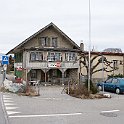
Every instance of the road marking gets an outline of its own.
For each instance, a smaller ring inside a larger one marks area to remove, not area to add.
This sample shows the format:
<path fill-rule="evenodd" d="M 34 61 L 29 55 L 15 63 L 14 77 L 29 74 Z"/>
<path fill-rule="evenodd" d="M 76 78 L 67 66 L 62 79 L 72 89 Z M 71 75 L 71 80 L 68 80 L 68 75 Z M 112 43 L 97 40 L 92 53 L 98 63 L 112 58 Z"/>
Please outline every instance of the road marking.
<path fill-rule="evenodd" d="M 23 115 L 11 116 L 8 117 L 12 118 L 26 118 L 39 117 L 52 117 L 65 116 L 70 116 L 81 115 L 83 113 L 72 113 L 68 114 L 55 114 L 41 115 Z"/>
<path fill-rule="evenodd" d="M 3 95 L 3 97 L 9 97 L 9 95 Z"/>
<path fill-rule="evenodd" d="M 68 101 L 75 100 L 79 100 L 77 99 L 64 98 L 53 98 L 55 97 L 51 98 L 40 98 L 36 97 L 33 99 L 45 100 L 57 100 L 55 101 L 64 100 L 70 100 Z"/>
<path fill-rule="evenodd" d="M 8 115 L 20 113 L 22 112 L 11 111 L 7 111 L 7 112 Z"/>
<path fill-rule="evenodd" d="M 6 107 L 6 110 L 11 110 L 19 108 L 20 107 Z"/>
<path fill-rule="evenodd" d="M 13 99 L 8 97 L 9 98 L 5 97 L 3 97 L 4 100 L 8 100 Z"/>
<path fill-rule="evenodd" d="M 6 110 L 7 115 L 9 116 L 9 115 L 21 113 L 22 112 L 15 111 L 11 111 L 16 109 L 20 107 L 13 107 L 17 104 L 14 104 L 14 100 L 13 102 L 11 97 L 7 95 L 3 95 L 3 98 L 4 106 Z"/>
<path fill-rule="evenodd" d="M 15 101 L 8 100 L 4 100 L 4 103 L 10 103 L 11 101 L 11 103 Z"/>
<path fill-rule="evenodd" d="M 6 106 L 12 106 L 17 104 L 8 103 L 4 103 L 6 108 Z"/>
<path fill-rule="evenodd" d="M 101 113 L 106 113 L 117 112 L 121 110 L 110 110 L 108 111 L 101 111 Z"/>

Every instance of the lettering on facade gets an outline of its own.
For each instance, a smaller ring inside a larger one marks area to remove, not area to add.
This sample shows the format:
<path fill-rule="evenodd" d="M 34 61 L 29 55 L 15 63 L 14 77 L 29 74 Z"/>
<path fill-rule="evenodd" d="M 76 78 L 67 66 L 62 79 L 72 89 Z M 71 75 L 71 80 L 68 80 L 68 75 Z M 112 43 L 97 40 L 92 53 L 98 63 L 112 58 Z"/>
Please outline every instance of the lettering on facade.
<path fill-rule="evenodd" d="M 57 63 L 48 63 L 48 67 L 52 67 L 53 69 L 53 67 L 57 68 L 61 67 L 61 63 L 59 62 L 55 62 Z"/>

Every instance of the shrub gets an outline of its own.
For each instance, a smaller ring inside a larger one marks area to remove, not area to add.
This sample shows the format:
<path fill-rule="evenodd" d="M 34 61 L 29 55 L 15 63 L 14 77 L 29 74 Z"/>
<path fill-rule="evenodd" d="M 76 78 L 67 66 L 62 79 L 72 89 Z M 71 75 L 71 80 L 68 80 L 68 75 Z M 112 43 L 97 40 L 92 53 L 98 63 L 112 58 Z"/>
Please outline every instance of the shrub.
<path fill-rule="evenodd" d="M 95 87 L 91 80 L 90 79 L 90 91 L 92 94 L 96 94 L 98 91 L 96 85 Z M 85 87 L 88 88 L 88 80 L 86 80 L 85 83 Z"/>
<path fill-rule="evenodd" d="M 78 97 L 82 95 L 89 96 L 90 93 L 88 92 L 87 88 L 83 85 L 73 85 L 69 87 L 69 94 L 73 96 Z M 68 91 L 68 89 L 66 89 L 66 94 Z"/>
<path fill-rule="evenodd" d="M 120 74 L 115 75 L 111 74 L 113 75 L 108 75 L 108 78 L 116 77 L 120 78 L 124 78 L 124 75 Z"/>

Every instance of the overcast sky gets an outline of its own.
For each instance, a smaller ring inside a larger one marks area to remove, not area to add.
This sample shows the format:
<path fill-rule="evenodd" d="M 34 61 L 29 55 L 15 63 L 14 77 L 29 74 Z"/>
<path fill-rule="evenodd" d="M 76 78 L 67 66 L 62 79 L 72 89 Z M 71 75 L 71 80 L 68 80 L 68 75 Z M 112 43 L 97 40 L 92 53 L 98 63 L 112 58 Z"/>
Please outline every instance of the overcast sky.
<path fill-rule="evenodd" d="M 83 40 L 85 46 L 85 50 L 88 49 L 89 40 L 88 29 L 88 9 L 89 11 L 88 5 L 88 1 L 90 0 L 0 0 L 0 53 L 6 53 L 17 45 L 36 32 L 51 22 L 52 22 L 56 25 L 66 34 L 74 41 L 79 45 L 81 40 Z M 96 51 L 101 51 L 106 48 L 121 48 L 124 52 L 124 0 L 91 0 L 91 30 L 92 28 L 91 35 L 91 48 L 95 47 Z"/>

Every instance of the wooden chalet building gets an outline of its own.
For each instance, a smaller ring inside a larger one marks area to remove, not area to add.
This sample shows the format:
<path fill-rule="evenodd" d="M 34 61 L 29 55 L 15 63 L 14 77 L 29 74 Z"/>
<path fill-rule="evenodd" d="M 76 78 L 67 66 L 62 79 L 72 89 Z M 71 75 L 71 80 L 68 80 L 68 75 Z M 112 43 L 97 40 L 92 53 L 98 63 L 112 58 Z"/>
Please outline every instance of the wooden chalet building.
<path fill-rule="evenodd" d="M 79 51 L 80 53 L 80 47 L 73 41 L 53 23 L 51 23 L 46 26 L 25 40 L 7 53 L 8 54 L 14 54 L 15 58 L 14 69 L 15 67 L 15 73 L 20 67 L 23 71 L 22 79 L 27 80 L 40 80 L 41 82 L 45 82 L 58 83 L 68 78 L 78 79 L 79 75 L 79 61 L 77 60 L 78 54 Z"/>

